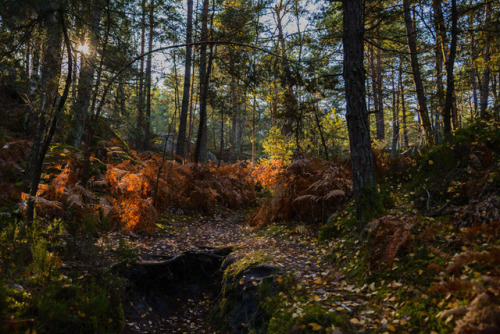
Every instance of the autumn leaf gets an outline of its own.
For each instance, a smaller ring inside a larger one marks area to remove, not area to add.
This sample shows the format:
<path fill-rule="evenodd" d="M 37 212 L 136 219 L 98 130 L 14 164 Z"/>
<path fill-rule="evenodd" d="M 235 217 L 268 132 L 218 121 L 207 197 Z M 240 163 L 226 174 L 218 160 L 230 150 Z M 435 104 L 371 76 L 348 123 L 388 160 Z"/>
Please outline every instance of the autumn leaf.
<path fill-rule="evenodd" d="M 311 326 L 312 330 L 315 331 L 319 331 L 323 328 L 322 327 L 320 324 L 313 322 L 311 323 L 307 324 L 310 326 Z"/>

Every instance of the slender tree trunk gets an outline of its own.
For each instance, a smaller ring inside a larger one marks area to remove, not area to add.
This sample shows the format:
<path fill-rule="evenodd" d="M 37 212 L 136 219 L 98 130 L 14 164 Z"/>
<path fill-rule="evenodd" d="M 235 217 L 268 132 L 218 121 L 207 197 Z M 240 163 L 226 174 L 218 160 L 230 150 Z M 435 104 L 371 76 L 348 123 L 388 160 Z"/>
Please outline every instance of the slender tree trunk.
<path fill-rule="evenodd" d="M 257 103 L 256 96 L 256 92 L 254 92 L 253 97 L 252 116 L 252 156 L 251 160 L 252 166 L 254 166 L 256 158 L 256 146 L 255 131 L 256 115 Z"/>
<path fill-rule="evenodd" d="M 286 135 L 291 135 L 294 131 L 293 123 L 299 122 L 298 111 L 298 102 L 293 90 L 293 82 L 292 73 L 290 69 L 290 66 L 286 52 L 286 45 L 284 37 L 282 21 L 282 11 L 284 7 L 283 0 L 280 0 L 280 4 L 274 7 L 276 13 L 278 34 L 278 41 L 283 61 L 284 80 L 284 84 L 286 87 L 284 102 L 284 107 L 285 111 L 284 118 L 283 130 Z"/>
<path fill-rule="evenodd" d="M 419 106 L 418 110 L 425 138 L 429 145 L 433 145 L 435 141 L 433 136 L 431 123 L 429 118 L 429 114 L 427 106 L 427 101 L 423 85 L 417 54 L 416 33 L 413 26 L 413 21 L 411 17 L 411 9 L 409 0 L 403 0 L 404 16 L 410 54 L 410 62 L 412 69 L 414 82 L 416 89 L 418 105 Z"/>
<path fill-rule="evenodd" d="M 26 41 L 25 45 L 26 47 L 24 57 L 24 64 L 25 80 L 25 84 L 24 89 L 25 93 L 29 92 L 30 88 L 30 79 L 31 59 L 32 38 L 32 35 L 30 34 Z"/>
<path fill-rule="evenodd" d="M 246 91 L 244 91 L 239 101 L 239 109 L 240 111 L 238 119 L 238 128 L 236 140 L 236 146 L 238 154 L 237 159 L 240 159 L 240 156 L 242 152 L 243 147 L 242 143 L 243 143 L 244 132 L 245 126 L 246 106 L 247 96 Z"/>
<path fill-rule="evenodd" d="M 97 103 L 101 82 L 108 45 L 111 25 L 110 0 L 107 0 L 106 13 L 106 25 L 103 42 L 102 43 L 102 49 L 100 53 L 101 57 L 97 69 L 92 99 L 88 121 L 86 123 L 86 136 L 82 171 L 81 174 L 82 185 L 85 185 L 88 181 L 90 169 L 90 161 L 91 147 L 94 135 L 94 128 L 97 124 L 102 106 L 105 100 L 105 94 L 101 99 L 98 106 Z"/>
<path fill-rule="evenodd" d="M 477 84 L 477 78 L 476 80 L 477 70 L 475 64 L 476 61 L 475 50 L 474 51 L 475 43 L 474 23 L 474 19 L 472 11 L 469 11 L 469 20 L 470 42 L 470 47 L 469 51 L 470 55 L 470 76 L 472 88 L 473 105 L 474 117 L 478 115 L 478 111 L 479 111 L 478 107 Z M 469 6 L 472 7 L 472 0 L 469 0 Z"/>
<path fill-rule="evenodd" d="M 220 132 L 220 141 L 219 160 L 218 165 L 219 167 L 223 157 L 224 138 L 224 107 L 221 108 L 221 113 Z"/>
<path fill-rule="evenodd" d="M 143 149 L 145 150 L 149 149 L 150 145 L 151 137 L 150 129 L 151 125 L 151 113 L 152 73 L 152 54 L 153 46 L 154 24 L 154 0 L 151 0 L 149 11 L 149 30 L 148 53 L 146 65 L 146 112 L 144 126 L 144 138 Z"/>
<path fill-rule="evenodd" d="M 317 104 L 315 101 L 313 104 L 313 108 L 316 124 L 318 131 L 320 135 L 321 141 L 323 146 L 325 157 L 325 158 L 328 162 L 329 158 L 328 149 L 324 135 L 323 131 L 318 114 L 318 109 Z"/>
<path fill-rule="evenodd" d="M 438 117 L 443 115 L 443 110 L 445 97 L 443 78 L 443 58 L 441 50 L 441 47 L 439 47 L 439 43 L 437 37 L 436 39 L 438 45 L 435 49 L 436 67 L 436 84 L 437 92 L 436 90 L 437 100 L 437 115 Z M 435 36 L 438 36 L 437 32 Z M 436 123 L 440 123 L 437 121 L 436 119 Z"/>
<path fill-rule="evenodd" d="M 144 117 L 144 57 L 141 57 L 140 61 L 140 65 L 138 83 L 138 107 L 137 126 L 137 133 L 136 148 L 141 148 L 143 145 L 143 139 Z M 146 24 L 146 0 L 142 0 L 141 29 L 141 55 L 145 54 Z"/>
<path fill-rule="evenodd" d="M 256 139 L 255 135 L 256 125 L 256 115 L 257 105 L 256 94 L 257 96 L 256 88 L 254 88 L 253 97 L 252 120 L 252 166 L 256 165 L 255 164 L 256 158 Z M 259 32 L 260 14 L 261 10 L 260 5 L 261 0 L 257 0 L 257 17 L 255 23 L 255 45 L 258 45 L 259 37 Z M 251 58 L 253 63 L 253 69 L 255 69 L 255 64 L 256 58 L 254 53 L 254 57 Z"/>
<path fill-rule="evenodd" d="M 236 82 L 236 77 L 231 75 L 231 85 L 232 109 L 233 113 L 232 114 L 231 130 L 229 144 L 230 142 L 230 160 L 233 164 L 236 160 L 236 157 L 235 157 L 237 149 L 236 148 L 237 124 L 237 120 L 239 113 L 239 87 Z"/>
<path fill-rule="evenodd" d="M 490 33 L 486 32 L 485 46 L 484 51 L 484 58 L 485 68 L 483 73 L 482 84 L 480 92 L 480 115 L 481 119 L 485 119 L 487 115 L 488 102 L 489 94 L 490 70 L 490 63 L 491 59 L 490 50 Z M 485 26 L 489 29 L 491 15 L 490 14 L 491 10 L 491 6 L 489 2 L 485 0 L 486 4 L 485 11 Z"/>
<path fill-rule="evenodd" d="M 206 139 L 204 141 L 204 137 L 206 138 L 206 109 L 207 105 L 205 84 L 207 84 L 207 50 L 206 45 L 202 44 L 201 46 L 199 67 L 200 95 L 199 104 L 200 102 L 200 109 L 199 113 L 200 117 L 197 140 L 196 144 L 194 161 L 197 165 L 198 162 L 206 160 Z M 204 42 L 208 40 L 208 16 L 209 0 L 203 0 L 203 8 L 201 16 L 201 22 L 202 26 L 201 31 L 201 41 Z M 203 152 L 203 142 L 205 142 L 205 152 Z"/>
<path fill-rule="evenodd" d="M 30 178 L 30 186 L 26 214 L 26 221 L 29 225 L 33 222 L 34 216 L 35 200 L 41 178 L 43 163 L 56 129 L 58 122 L 62 115 L 64 110 L 64 106 L 68 97 L 72 79 L 73 63 L 70 41 L 66 29 L 62 10 L 57 11 L 48 15 L 47 22 L 47 34 L 49 37 L 44 53 L 42 72 L 42 80 L 45 84 L 45 88 L 41 90 L 43 95 L 40 112 L 47 112 L 54 108 L 51 102 L 56 99 L 59 84 L 61 68 L 61 46 L 63 33 L 68 59 L 68 69 L 65 87 L 62 95 L 54 109 L 44 137 L 40 142 L 34 143 L 36 149 L 32 150 L 30 173 L 28 174 Z M 41 123 L 44 115 L 40 115 L 39 122 Z"/>
<path fill-rule="evenodd" d="M 377 95 L 378 92 L 377 89 L 376 71 L 375 66 L 375 58 L 374 47 L 370 44 L 368 47 L 368 52 L 370 69 L 371 83 L 371 95 L 373 98 L 373 109 L 371 109 L 371 99 L 369 93 L 367 95 L 368 99 L 367 104 L 367 109 L 371 112 L 368 114 L 374 114 L 378 112 L 377 107 L 378 107 L 377 100 L 378 102 Z M 366 88 L 369 92 L 369 88 L 370 87 L 368 77 L 366 79 Z M 370 115 L 369 117 L 369 125 L 370 123 Z"/>
<path fill-rule="evenodd" d="M 408 148 L 409 146 L 409 142 L 407 124 L 406 114 L 405 101 L 404 89 L 403 76 L 403 66 L 402 68 L 403 61 L 404 60 L 400 59 L 399 70 L 399 76 L 398 81 L 399 89 L 401 100 L 402 122 L 403 130 L 403 144 L 404 148 Z"/>
<path fill-rule="evenodd" d="M 370 134 L 367 114 L 365 94 L 365 71 L 363 63 L 364 53 L 363 37 L 364 33 L 363 6 L 363 0 L 343 0 L 343 42 L 344 50 L 343 73 L 345 83 L 346 101 L 346 114 L 350 145 L 353 180 L 353 187 L 356 206 L 356 213 L 360 226 L 383 211 L 378 192 L 375 178 L 373 158 L 370 142 Z"/>
<path fill-rule="evenodd" d="M 379 47 L 375 52 L 374 48 L 371 44 L 369 48 L 370 52 L 370 63 L 371 75 L 372 91 L 374 108 L 373 112 L 375 116 L 376 134 L 377 139 L 383 139 L 385 136 L 384 120 L 383 105 L 382 82 L 381 69 L 381 56 Z M 368 101 L 368 105 L 371 103 Z"/>
<path fill-rule="evenodd" d="M 199 96 L 194 94 L 195 85 L 194 87 L 195 79 L 195 72 L 196 68 L 194 66 L 191 81 L 191 88 L 189 113 L 188 124 L 188 135 L 186 147 L 186 159 L 188 155 L 191 157 L 191 161 L 193 160 L 192 157 L 192 145 L 191 147 L 192 142 L 194 123 L 194 107 L 197 102 L 197 100 L 195 104 L 195 97 Z M 195 62 L 196 54 L 194 54 L 193 57 L 193 63 Z"/>
<path fill-rule="evenodd" d="M 392 155 L 395 156 L 397 155 L 397 144 L 399 140 L 399 96 L 397 88 L 395 84 L 395 80 L 394 67 L 392 69 L 392 74 L 391 78 L 392 84 L 392 121 L 393 125 L 392 130 L 392 148 L 391 146 Z"/>
<path fill-rule="evenodd" d="M 76 118 L 75 138 L 73 144 L 75 148 L 80 148 L 82 138 L 85 126 L 85 123 L 91 99 L 95 69 L 96 49 L 99 42 L 99 24 L 102 11 L 102 7 L 94 0 L 93 7 L 94 9 L 91 16 L 90 24 L 87 35 L 84 32 L 81 43 L 88 43 L 89 47 L 89 55 L 81 53 L 81 68 L 78 82 L 77 91 L 78 91 L 76 100 L 72 108 L 73 113 Z"/>
<path fill-rule="evenodd" d="M 51 108 L 56 98 L 58 90 L 61 70 L 61 52 L 62 34 L 60 24 L 56 17 L 56 12 L 48 14 L 43 23 L 43 29 L 47 37 L 43 50 L 42 61 L 40 87 L 40 95 L 38 98 L 38 104 L 35 119 L 36 123 L 35 138 L 31 149 L 29 162 L 27 170 L 27 179 L 30 180 L 36 172 L 34 169 L 39 159 L 43 136 L 44 131 L 47 125 L 46 115 L 50 115 Z"/>
<path fill-rule="evenodd" d="M 179 128 L 176 151 L 176 160 L 179 162 L 184 162 L 186 155 L 186 136 L 187 118 L 188 114 L 190 93 L 191 77 L 192 48 L 192 47 L 188 45 L 186 48 L 185 63 L 184 86 L 182 103 Z M 193 0 L 188 0 L 187 3 L 188 7 L 187 20 L 186 44 L 192 43 L 193 15 Z"/>
<path fill-rule="evenodd" d="M 444 133 L 447 134 L 451 133 L 451 120 L 453 104 L 454 88 L 454 75 L 453 73 L 456 54 L 458 29 L 457 25 L 458 19 L 457 7 L 456 0 L 451 0 L 451 18 L 452 22 L 451 29 L 451 39 L 450 50 L 448 58 L 446 64 L 447 80 L 447 84 L 446 97 L 443 114 L 444 129 Z"/>
<path fill-rule="evenodd" d="M 383 96 L 382 66 L 381 57 L 381 50 L 379 46 L 376 50 L 376 73 L 377 91 L 376 96 L 377 100 L 377 104 L 375 116 L 376 121 L 377 139 L 385 139 L 385 126 Z M 378 46 L 382 43 L 378 36 Z M 377 29 L 377 35 L 380 35 L 379 29 Z"/>

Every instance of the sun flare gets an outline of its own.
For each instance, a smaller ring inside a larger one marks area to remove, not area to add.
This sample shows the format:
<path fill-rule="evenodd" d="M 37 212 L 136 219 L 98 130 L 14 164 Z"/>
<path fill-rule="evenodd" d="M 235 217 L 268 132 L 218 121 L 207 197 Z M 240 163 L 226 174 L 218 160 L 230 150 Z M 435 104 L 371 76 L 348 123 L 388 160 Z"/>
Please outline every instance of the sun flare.
<path fill-rule="evenodd" d="M 78 51 L 84 54 L 88 54 L 90 50 L 89 47 L 90 46 L 86 43 L 82 44 L 80 44 L 77 48 Z"/>

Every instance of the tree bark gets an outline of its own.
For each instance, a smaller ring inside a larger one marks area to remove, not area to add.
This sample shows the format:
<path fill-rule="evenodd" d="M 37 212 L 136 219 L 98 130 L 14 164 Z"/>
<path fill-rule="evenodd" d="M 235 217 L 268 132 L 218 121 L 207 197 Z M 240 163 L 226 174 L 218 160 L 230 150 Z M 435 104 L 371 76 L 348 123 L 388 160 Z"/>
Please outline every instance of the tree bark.
<path fill-rule="evenodd" d="M 490 62 L 491 58 L 490 51 L 490 35 L 486 29 L 485 47 L 484 50 L 484 58 L 485 68 L 483 74 L 482 83 L 480 93 L 480 118 L 485 119 L 487 115 L 489 92 L 490 70 Z M 484 1 L 486 2 L 485 13 L 485 26 L 487 30 L 490 24 L 491 14 L 490 16 L 491 7 L 488 1 Z"/>
<path fill-rule="evenodd" d="M 256 155 L 256 139 L 255 135 L 256 113 L 257 105 L 256 96 L 256 92 L 254 92 L 253 95 L 252 115 L 252 137 L 251 141 L 252 145 L 252 150 L 251 163 L 253 167 L 255 165 Z"/>
<path fill-rule="evenodd" d="M 141 57 L 140 61 L 140 65 L 138 83 L 138 102 L 137 129 L 136 148 L 141 148 L 143 143 L 144 112 L 144 57 Z M 142 0 L 141 29 L 141 55 L 145 54 L 145 43 L 146 35 L 145 37 L 146 23 L 146 0 Z"/>
<path fill-rule="evenodd" d="M 34 174 L 38 174 L 34 167 L 38 164 L 44 131 L 47 125 L 46 115 L 50 115 L 51 108 L 56 98 L 59 85 L 61 66 L 61 52 L 62 34 L 60 24 L 56 17 L 55 11 L 47 15 L 43 23 L 43 30 L 47 37 L 43 50 L 42 59 L 40 87 L 40 94 L 38 98 L 38 105 L 35 117 L 35 121 L 36 127 L 33 145 L 31 149 L 27 172 L 27 180 L 32 180 Z M 30 183 L 29 189 L 33 189 L 33 182 Z"/>
<path fill-rule="evenodd" d="M 197 164 L 198 162 L 206 160 L 206 129 L 207 97 L 206 95 L 207 91 L 205 87 L 207 83 L 207 52 L 206 45 L 201 45 L 199 69 L 200 93 L 199 91 L 200 96 L 199 100 L 200 108 L 199 114 L 200 116 L 197 140 L 196 142 L 194 162 Z M 201 32 L 201 41 L 203 42 L 208 40 L 208 14 L 209 0 L 203 0 L 203 8 L 201 16 L 201 21 L 202 25 Z"/>
<path fill-rule="evenodd" d="M 458 21 L 458 16 L 456 0 L 451 0 L 451 18 L 452 22 L 451 29 L 451 41 L 449 55 L 446 64 L 447 79 L 447 83 L 446 98 L 443 112 L 444 132 L 446 134 L 451 133 L 451 120 L 453 104 L 454 90 L 454 66 L 456 54 L 458 31 L 457 23 Z"/>
<path fill-rule="evenodd" d="M 409 146 L 408 132 L 407 125 L 406 115 L 405 104 L 404 85 L 403 80 L 403 69 L 402 65 L 403 63 L 402 59 L 400 59 L 399 70 L 399 77 L 398 79 L 399 91 L 401 99 L 402 122 L 403 132 L 403 147 L 408 148 Z"/>
<path fill-rule="evenodd" d="M 150 145 L 151 137 L 150 129 L 151 125 L 151 109 L 152 71 L 152 54 L 153 46 L 154 24 L 154 0 L 151 0 L 149 11 L 149 30 L 148 53 L 146 65 L 146 111 L 144 125 L 144 136 L 143 149 L 145 150 L 149 149 Z"/>
<path fill-rule="evenodd" d="M 286 52 L 286 45 L 284 37 L 282 21 L 282 11 L 284 7 L 283 1 L 280 0 L 280 4 L 274 7 L 276 13 L 278 34 L 278 41 L 283 62 L 284 82 L 286 89 L 284 99 L 284 111 L 285 109 L 284 117 L 283 130 L 285 135 L 291 135 L 294 131 L 293 124 L 299 122 L 297 113 L 298 111 L 298 102 L 293 90 L 293 80 Z"/>
<path fill-rule="evenodd" d="M 418 110 L 426 142 L 430 145 L 433 145 L 435 141 L 433 134 L 427 106 L 427 101 L 423 85 L 417 54 L 416 33 L 413 26 L 413 21 L 411 15 L 410 0 L 403 0 L 404 17 L 406 28 L 410 58 L 410 62 L 412 69 L 414 82 L 416 89 L 418 105 L 419 106 Z"/>
<path fill-rule="evenodd" d="M 444 19 L 441 6 L 441 0 L 433 0 L 432 5 L 434 12 L 433 20 L 436 38 L 435 36 L 436 43 L 435 50 L 436 69 L 437 107 L 437 118 L 442 117 L 445 101 L 445 95 L 443 79 L 443 63 L 446 62 L 446 56 L 447 52 L 445 51 L 446 45 L 445 41 L 446 39 L 446 33 L 444 25 Z M 436 120 L 435 124 L 439 124 L 438 120 Z M 431 121 L 432 123 L 432 116 Z"/>
<path fill-rule="evenodd" d="M 469 10 L 468 18 L 469 16 L 469 20 L 470 42 L 470 50 L 469 48 L 470 56 L 470 78 L 472 87 L 473 103 L 473 113 L 474 117 L 478 115 L 479 108 L 478 107 L 477 85 L 477 81 L 476 77 L 477 73 L 477 69 L 475 65 L 476 59 L 475 51 L 474 50 L 475 42 L 474 23 L 474 19 L 473 12 Z M 472 0 L 469 0 L 469 6 L 472 7 Z"/>
<path fill-rule="evenodd" d="M 393 66 L 391 80 L 392 78 L 392 126 L 392 142 L 391 151 L 393 156 L 397 156 L 397 146 L 399 139 L 399 101 L 399 95 L 395 83 L 395 79 L 394 68 Z"/>
<path fill-rule="evenodd" d="M 346 114 L 350 145 L 353 180 L 353 187 L 356 206 L 356 213 L 360 226 L 383 211 L 376 184 L 373 159 L 370 141 L 370 134 L 366 107 L 365 90 L 365 71 L 363 63 L 364 53 L 363 37 L 364 33 L 363 0 L 343 0 L 343 43 L 344 49 L 343 72 L 346 96 Z"/>
<path fill-rule="evenodd" d="M 192 49 L 190 45 L 186 47 L 185 63 L 184 86 L 182 104 L 180 118 L 179 128 L 176 151 L 176 156 L 175 158 L 177 162 L 184 162 L 186 157 L 186 136 L 187 120 L 189 105 L 191 78 Z M 193 0 L 188 0 L 187 3 L 188 6 L 187 21 L 186 44 L 192 43 L 193 9 Z"/>
<path fill-rule="evenodd" d="M 62 10 L 60 9 L 54 13 L 48 15 L 47 34 L 50 36 L 44 51 L 44 55 L 42 71 L 42 82 L 45 82 L 44 97 L 40 111 L 49 111 L 54 108 L 52 103 L 47 104 L 50 100 L 55 99 L 57 94 L 59 83 L 62 59 L 61 54 L 61 48 L 62 36 L 64 33 L 64 39 L 67 52 L 68 62 L 68 69 L 65 87 L 51 118 L 44 136 L 39 142 L 34 143 L 35 150 L 32 150 L 31 160 L 33 163 L 30 167 L 30 187 L 26 213 L 26 220 L 27 224 L 32 224 L 34 217 L 35 200 L 38 188 L 41 178 L 43 163 L 56 129 L 59 120 L 63 113 L 66 100 L 67 100 L 72 79 L 73 63 L 71 48 L 71 44 L 66 29 Z M 39 119 L 39 124 L 46 123 L 42 121 L 44 114 Z M 44 76 L 48 81 L 43 80 Z"/>
<path fill-rule="evenodd" d="M 323 146 L 325 157 L 325 158 L 328 162 L 329 159 L 328 149 L 327 147 L 325 138 L 323 132 L 323 128 L 322 128 L 318 114 L 318 109 L 317 104 L 315 101 L 313 104 L 313 108 L 316 124 L 318 131 L 320 135 L 321 141 Z"/>
<path fill-rule="evenodd" d="M 385 139 L 385 119 L 384 115 L 383 94 L 382 68 L 381 57 L 381 50 L 378 46 L 376 49 L 376 77 L 375 77 L 377 85 L 376 102 L 377 104 L 375 116 L 376 122 L 376 127 L 377 139 Z M 379 37 L 377 41 L 380 47 L 381 41 Z M 377 29 L 377 35 L 379 35 L 379 29 Z"/>
<path fill-rule="evenodd" d="M 77 91 L 78 91 L 76 100 L 72 108 L 73 113 L 76 118 L 75 138 L 72 145 L 76 148 L 80 148 L 85 123 L 91 99 L 95 69 L 96 49 L 99 42 L 99 34 L 98 36 L 100 17 L 101 19 L 102 8 L 95 0 L 93 3 L 93 11 L 91 16 L 90 25 L 87 33 L 83 35 L 81 42 L 89 44 L 89 55 L 81 54 L 81 68 L 78 82 Z"/>

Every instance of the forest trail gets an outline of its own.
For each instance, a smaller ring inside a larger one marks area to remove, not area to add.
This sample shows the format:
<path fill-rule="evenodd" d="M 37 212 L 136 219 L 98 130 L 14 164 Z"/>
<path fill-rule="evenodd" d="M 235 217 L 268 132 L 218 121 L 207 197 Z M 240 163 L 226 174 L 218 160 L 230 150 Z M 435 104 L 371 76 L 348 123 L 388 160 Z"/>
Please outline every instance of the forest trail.
<path fill-rule="evenodd" d="M 231 212 L 227 214 L 208 217 L 201 217 L 194 221 L 187 218 L 179 220 L 180 215 L 167 219 L 168 229 L 154 236 L 124 235 L 115 234 L 110 242 L 118 244 L 120 238 L 126 238 L 132 247 L 137 250 L 139 261 L 157 261 L 166 256 L 175 256 L 187 251 L 203 251 L 212 248 L 234 247 L 235 251 L 230 255 L 238 257 L 252 252 L 261 251 L 269 255 L 268 264 L 275 265 L 283 269 L 285 274 L 293 274 L 298 287 L 309 295 L 311 301 L 319 302 L 324 308 L 354 321 L 366 328 L 372 323 L 384 323 L 383 317 L 379 319 L 374 318 L 373 311 L 369 309 L 368 293 L 363 293 L 368 287 L 362 290 L 348 283 L 331 263 L 327 262 L 329 244 L 320 244 L 315 236 L 306 229 L 287 230 L 283 227 L 276 226 L 261 230 L 255 230 L 246 224 L 244 214 Z M 150 305 L 132 305 L 126 313 L 126 333 L 213 333 L 206 320 L 212 300 L 216 297 L 212 292 L 203 293 L 196 296 L 186 296 L 184 300 L 178 299 L 175 307 L 177 311 L 167 316 L 163 315 Z M 157 305 L 161 311 L 161 305 Z"/>

